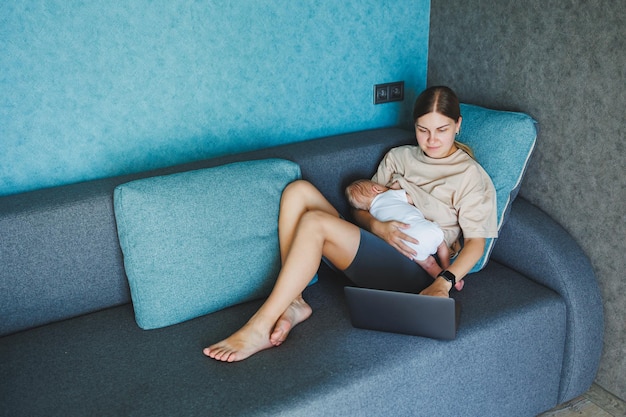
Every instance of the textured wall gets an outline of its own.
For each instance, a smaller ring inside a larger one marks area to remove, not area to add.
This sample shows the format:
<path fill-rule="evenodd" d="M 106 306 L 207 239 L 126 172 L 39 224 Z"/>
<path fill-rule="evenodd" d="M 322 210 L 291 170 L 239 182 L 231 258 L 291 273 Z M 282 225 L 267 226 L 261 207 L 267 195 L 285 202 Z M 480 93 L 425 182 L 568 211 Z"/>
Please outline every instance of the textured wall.
<path fill-rule="evenodd" d="M 449 84 L 457 90 L 462 100 L 491 107 L 526 111 L 539 121 L 540 131 L 537 150 L 520 193 L 556 218 L 576 239 L 591 259 L 599 281 L 605 304 L 605 348 L 596 382 L 622 398 L 626 398 L 626 300 L 624 296 L 624 272 L 626 268 L 626 188 L 624 110 L 626 106 L 626 9 L 622 2 L 610 0 L 568 1 L 559 0 L 497 1 L 433 0 L 431 4 L 431 24 L 428 84 Z"/>
<path fill-rule="evenodd" d="M 286 0 L 249 0 L 227 1 L 152 0 L 77 2 L 62 0 L 13 0 L 0 3 L 0 195 L 169 165 L 211 156 L 355 130 L 396 125 L 408 121 L 409 108 L 416 91 L 424 88 L 426 81 L 430 0 L 381 1 L 377 0 L 305 2 Z M 373 84 L 405 80 L 408 96 L 402 104 L 373 105 Z"/>

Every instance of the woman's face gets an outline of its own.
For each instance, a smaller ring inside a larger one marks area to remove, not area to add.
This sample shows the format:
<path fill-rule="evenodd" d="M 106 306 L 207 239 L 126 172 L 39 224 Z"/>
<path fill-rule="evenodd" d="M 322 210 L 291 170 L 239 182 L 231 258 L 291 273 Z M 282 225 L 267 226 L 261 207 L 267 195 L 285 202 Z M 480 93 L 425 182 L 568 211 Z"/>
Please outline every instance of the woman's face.
<path fill-rule="evenodd" d="M 458 149 L 454 143 L 456 135 L 460 128 L 461 124 L 461 117 L 456 123 L 453 119 L 436 112 L 432 112 L 419 117 L 415 125 L 416 135 L 417 141 L 419 146 L 428 157 L 440 159 L 446 157 L 452 154 Z"/>

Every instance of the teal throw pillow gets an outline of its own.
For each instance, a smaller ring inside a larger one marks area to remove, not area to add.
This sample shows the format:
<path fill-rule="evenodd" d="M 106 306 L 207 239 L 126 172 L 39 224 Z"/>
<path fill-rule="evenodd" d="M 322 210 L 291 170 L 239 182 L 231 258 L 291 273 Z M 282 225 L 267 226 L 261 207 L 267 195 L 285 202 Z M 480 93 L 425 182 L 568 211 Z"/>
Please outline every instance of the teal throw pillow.
<path fill-rule="evenodd" d="M 234 163 L 217 167 L 133 181 L 119 186 L 114 190 L 114 207 L 120 243 L 137 323 L 142 329 L 153 329 L 175 324 L 239 303 L 269 295 L 280 268 L 280 259 L 277 229 L 280 198 L 285 185 L 301 177 L 300 167 L 291 161 L 274 159 Z"/>
<path fill-rule="evenodd" d="M 504 223 L 510 210 L 511 204 L 517 195 L 529 160 L 535 146 L 537 136 L 536 123 L 530 116 L 522 113 L 493 110 L 469 104 L 461 104 L 462 123 L 461 130 L 458 140 L 470 146 L 473 150 L 477 160 L 490 176 L 495 186 L 497 197 L 498 232 Z M 474 267 L 471 272 L 479 271 L 486 265 L 494 244 L 495 239 L 488 239 L 486 247 L 482 258 Z"/>

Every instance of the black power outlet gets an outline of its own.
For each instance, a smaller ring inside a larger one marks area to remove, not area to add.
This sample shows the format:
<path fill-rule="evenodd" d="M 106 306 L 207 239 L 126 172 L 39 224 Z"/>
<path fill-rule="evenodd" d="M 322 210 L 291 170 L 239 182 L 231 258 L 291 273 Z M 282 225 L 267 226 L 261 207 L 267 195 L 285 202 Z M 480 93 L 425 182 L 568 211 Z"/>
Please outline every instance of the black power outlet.
<path fill-rule="evenodd" d="M 400 81 L 398 82 L 388 83 L 382 84 L 378 84 L 374 86 L 374 104 L 379 104 L 396 101 L 404 101 L 404 81 Z"/>

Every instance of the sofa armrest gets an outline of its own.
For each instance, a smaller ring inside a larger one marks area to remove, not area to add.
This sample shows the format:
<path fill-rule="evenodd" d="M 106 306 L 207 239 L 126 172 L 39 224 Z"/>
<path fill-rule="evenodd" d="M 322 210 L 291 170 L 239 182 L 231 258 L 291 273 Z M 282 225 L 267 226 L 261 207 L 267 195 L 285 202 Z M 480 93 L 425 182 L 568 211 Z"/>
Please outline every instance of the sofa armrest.
<path fill-rule="evenodd" d="M 522 198 L 518 198 L 513 205 L 508 221 L 503 227 L 491 257 L 498 262 L 518 271 L 529 278 L 553 290 L 564 298 L 567 313 L 566 322 L 567 327 L 566 342 L 559 395 L 559 402 L 565 402 L 582 394 L 590 387 L 597 373 L 603 344 L 603 305 L 595 276 L 589 260 L 580 247 L 568 233 L 545 213 Z"/>

